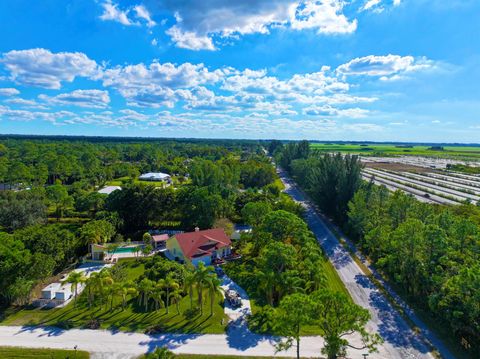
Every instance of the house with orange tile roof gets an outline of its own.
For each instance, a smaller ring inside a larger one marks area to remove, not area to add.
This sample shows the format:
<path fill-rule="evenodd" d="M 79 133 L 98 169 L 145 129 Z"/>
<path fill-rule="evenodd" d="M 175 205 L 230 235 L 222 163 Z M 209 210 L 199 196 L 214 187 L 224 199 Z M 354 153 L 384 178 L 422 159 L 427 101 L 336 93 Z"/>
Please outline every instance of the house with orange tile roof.
<path fill-rule="evenodd" d="M 199 262 L 203 262 L 208 266 L 215 260 L 225 258 L 231 254 L 231 240 L 226 234 L 224 230 L 220 228 L 204 230 L 199 230 L 197 227 L 194 232 L 180 233 L 169 238 L 166 243 L 167 251 L 167 256 L 174 260 L 191 263 L 196 266 Z"/>

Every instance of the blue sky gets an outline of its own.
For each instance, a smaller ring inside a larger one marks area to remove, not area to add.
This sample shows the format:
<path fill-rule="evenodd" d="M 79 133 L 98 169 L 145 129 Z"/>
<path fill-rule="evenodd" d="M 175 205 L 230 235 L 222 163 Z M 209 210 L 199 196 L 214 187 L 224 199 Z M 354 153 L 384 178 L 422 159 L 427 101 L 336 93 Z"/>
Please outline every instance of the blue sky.
<path fill-rule="evenodd" d="M 17 0 L 0 2 L 0 133 L 176 137 L 255 138 L 437 142 L 480 142 L 480 47 L 479 2 L 474 0 L 262 0 L 227 1 L 223 0 L 188 1 L 184 0 Z"/>

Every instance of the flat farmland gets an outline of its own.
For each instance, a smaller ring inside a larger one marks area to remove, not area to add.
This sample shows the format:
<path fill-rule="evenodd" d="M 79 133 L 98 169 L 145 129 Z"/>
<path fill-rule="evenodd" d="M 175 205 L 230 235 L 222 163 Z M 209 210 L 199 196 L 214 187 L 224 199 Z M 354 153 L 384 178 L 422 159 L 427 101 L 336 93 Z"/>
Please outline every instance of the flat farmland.
<path fill-rule="evenodd" d="M 480 160 L 480 146 L 442 146 L 443 150 L 435 146 L 407 145 L 383 144 L 373 144 L 369 143 L 365 144 L 319 143 L 310 144 L 312 149 L 320 152 L 334 152 L 358 154 L 365 156 L 419 156 L 462 159 L 476 160 Z"/>
<path fill-rule="evenodd" d="M 401 190 L 415 197 L 422 202 L 449 205 L 454 205 L 467 202 L 476 203 L 480 202 L 480 177 L 476 176 L 468 176 L 454 172 L 437 170 L 439 169 L 428 171 L 424 169 L 418 172 L 416 168 L 401 166 L 377 166 L 369 162 L 362 172 L 362 177 L 364 180 L 371 181 L 378 185 L 383 185 L 391 191 Z"/>

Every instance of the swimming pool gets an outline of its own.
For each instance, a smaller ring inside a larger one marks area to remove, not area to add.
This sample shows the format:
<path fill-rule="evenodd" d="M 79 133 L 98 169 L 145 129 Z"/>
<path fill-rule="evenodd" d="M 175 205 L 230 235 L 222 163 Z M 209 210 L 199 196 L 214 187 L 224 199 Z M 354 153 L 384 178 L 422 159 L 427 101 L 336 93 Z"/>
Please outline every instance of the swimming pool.
<path fill-rule="evenodd" d="M 109 251 L 108 253 L 110 254 L 123 253 L 134 253 L 136 248 L 139 247 L 140 247 L 140 251 L 142 248 L 142 246 L 130 246 L 126 247 L 120 247 L 113 251 Z"/>

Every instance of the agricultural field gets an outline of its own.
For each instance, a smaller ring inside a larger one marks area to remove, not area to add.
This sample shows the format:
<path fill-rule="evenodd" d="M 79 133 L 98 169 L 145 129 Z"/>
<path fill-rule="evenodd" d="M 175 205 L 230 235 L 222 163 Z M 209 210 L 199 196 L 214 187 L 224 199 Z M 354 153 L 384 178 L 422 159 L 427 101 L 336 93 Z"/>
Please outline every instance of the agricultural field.
<path fill-rule="evenodd" d="M 312 143 L 311 148 L 317 151 L 324 152 L 336 152 L 358 154 L 365 156 L 415 156 L 435 157 L 444 158 L 449 158 L 461 160 L 480 160 L 480 146 L 430 146 L 410 145 L 380 144 L 350 144 L 316 143 Z"/>
<path fill-rule="evenodd" d="M 401 190 L 412 195 L 422 202 L 450 205 L 460 204 L 465 202 L 480 203 L 480 176 L 471 175 L 443 170 L 426 170 L 424 167 L 419 169 L 414 166 L 389 166 L 384 163 L 378 166 L 372 163 L 367 163 L 362 172 L 362 178 L 368 181 L 373 180 L 376 184 L 386 186 L 390 191 Z"/>

